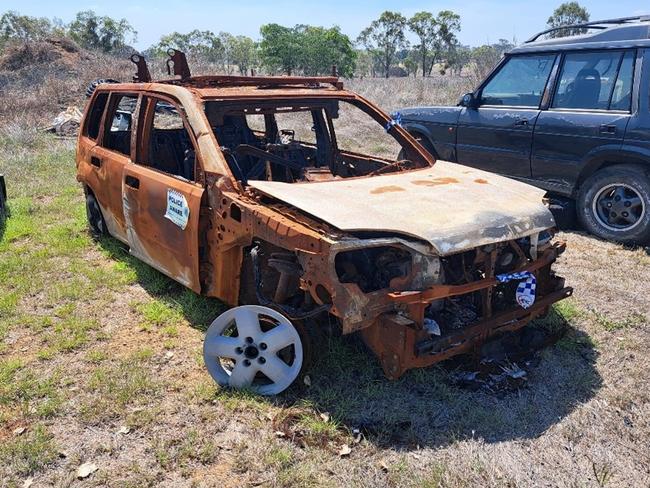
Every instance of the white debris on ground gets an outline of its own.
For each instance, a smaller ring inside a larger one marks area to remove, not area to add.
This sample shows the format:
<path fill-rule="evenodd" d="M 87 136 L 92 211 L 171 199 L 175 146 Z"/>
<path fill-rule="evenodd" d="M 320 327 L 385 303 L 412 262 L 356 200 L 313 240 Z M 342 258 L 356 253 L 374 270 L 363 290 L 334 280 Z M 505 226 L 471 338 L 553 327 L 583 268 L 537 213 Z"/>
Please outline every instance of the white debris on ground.
<path fill-rule="evenodd" d="M 73 137 L 77 135 L 83 114 L 77 107 L 71 106 L 59 113 L 54 119 L 51 125 L 44 128 L 45 131 L 54 133 L 60 136 L 67 137 Z"/>

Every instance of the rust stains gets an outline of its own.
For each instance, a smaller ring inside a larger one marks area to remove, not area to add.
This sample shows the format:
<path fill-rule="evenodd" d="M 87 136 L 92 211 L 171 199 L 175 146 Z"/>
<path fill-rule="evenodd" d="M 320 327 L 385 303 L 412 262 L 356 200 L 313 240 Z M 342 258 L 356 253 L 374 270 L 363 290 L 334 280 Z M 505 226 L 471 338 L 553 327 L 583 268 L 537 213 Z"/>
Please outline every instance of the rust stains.
<path fill-rule="evenodd" d="M 486 179 L 480 178 L 478 178 L 474 180 L 475 183 L 482 184 L 488 184 L 488 181 Z"/>
<path fill-rule="evenodd" d="M 389 186 L 385 186 L 379 187 L 370 191 L 371 194 L 380 194 L 392 192 L 398 192 L 405 191 L 405 189 L 399 186 L 395 185 L 387 185 Z"/>
<path fill-rule="evenodd" d="M 436 186 L 450 184 L 455 183 L 459 183 L 458 179 L 451 177 L 438 177 L 440 178 L 435 178 L 431 180 L 416 180 L 411 183 L 419 186 Z"/>

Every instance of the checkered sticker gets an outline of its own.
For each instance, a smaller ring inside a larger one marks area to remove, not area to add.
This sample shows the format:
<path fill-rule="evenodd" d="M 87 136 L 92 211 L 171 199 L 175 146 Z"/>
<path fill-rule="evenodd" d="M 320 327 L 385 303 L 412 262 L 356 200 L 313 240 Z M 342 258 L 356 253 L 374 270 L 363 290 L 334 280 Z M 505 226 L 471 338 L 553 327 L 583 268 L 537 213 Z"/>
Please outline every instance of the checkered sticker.
<path fill-rule="evenodd" d="M 515 295 L 516 301 L 522 308 L 527 309 L 534 304 L 536 295 L 536 280 L 534 275 L 530 272 L 524 271 L 526 272 L 512 273 L 506 273 L 498 275 L 495 277 L 498 282 L 505 283 L 514 280 L 521 280 L 517 287 Z"/>

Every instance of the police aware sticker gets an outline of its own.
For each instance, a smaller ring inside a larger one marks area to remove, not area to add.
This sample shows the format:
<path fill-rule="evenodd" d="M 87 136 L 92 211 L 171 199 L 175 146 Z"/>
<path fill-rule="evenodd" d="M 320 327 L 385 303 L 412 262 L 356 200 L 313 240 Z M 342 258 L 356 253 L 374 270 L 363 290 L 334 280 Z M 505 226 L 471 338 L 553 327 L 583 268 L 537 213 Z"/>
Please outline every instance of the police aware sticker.
<path fill-rule="evenodd" d="M 184 230 L 188 224 L 190 210 L 185 197 L 182 193 L 172 189 L 168 189 L 167 196 L 167 205 L 165 217 Z"/>

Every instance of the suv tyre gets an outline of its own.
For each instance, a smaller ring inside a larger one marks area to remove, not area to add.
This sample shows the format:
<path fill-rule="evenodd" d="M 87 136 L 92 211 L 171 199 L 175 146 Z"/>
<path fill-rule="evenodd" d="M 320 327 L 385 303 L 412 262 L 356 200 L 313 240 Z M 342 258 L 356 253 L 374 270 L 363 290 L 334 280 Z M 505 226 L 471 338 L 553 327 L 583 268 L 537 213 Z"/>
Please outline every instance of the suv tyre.
<path fill-rule="evenodd" d="M 98 238 L 108 234 L 105 221 L 102 214 L 101 209 L 94 195 L 89 192 L 86 196 L 86 214 L 90 231 L 94 238 Z"/>
<path fill-rule="evenodd" d="M 620 165 L 605 168 L 593 174 L 582 184 L 578 196 L 578 216 L 583 226 L 590 232 L 602 238 L 628 244 L 644 244 L 650 241 L 650 177 L 648 173 L 643 167 L 632 165 Z"/>

